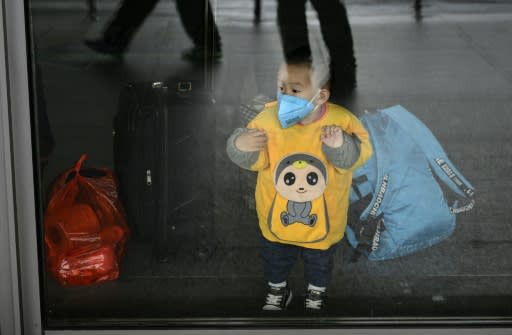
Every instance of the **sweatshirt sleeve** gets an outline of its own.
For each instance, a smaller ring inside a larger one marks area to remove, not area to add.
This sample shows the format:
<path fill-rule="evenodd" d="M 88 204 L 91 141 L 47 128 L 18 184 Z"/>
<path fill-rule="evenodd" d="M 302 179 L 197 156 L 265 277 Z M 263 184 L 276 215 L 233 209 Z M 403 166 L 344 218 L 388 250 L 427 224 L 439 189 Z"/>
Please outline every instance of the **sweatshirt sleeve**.
<path fill-rule="evenodd" d="M 362 166 L 372 155 L 373 151 L 368 132 L 364 127 L 360 120 L 355 116 L 351 113 L 350 121 L 348 125 L 345 130 L 346 132 L 359 141 L 359 156 L 355 163 L 348 169 L 352 171 Z"/>
<path fill-rule="evenodd" d="M 344 144 L 339 148 L 332 148 L 324 149 L 328 146 L 322 145 L 322 148 L 328 160 L 334 164 L 337 170 L 341 172 L 352 171 L 362 166 L 372 155 L 372 147 L 369 138 L 369 134 L 357 117 L 350 113 L 348 123 L 345 124 L 343 128 L 344 135 Z"/>
<path fill-rule="evenodd" d="M 332 164 L 341 169 L 350 169 L 358 159 L 360 155 L 360 142 L 358 138 L 354 136 L 350 135 L 343 131 L 342 135 L 343 137 L 343 144 L 338 148 L 332 148 L 323 143 L 322 144 L 322 150 L 327 158 Z"/>
<path fill-rule="evenodd" d="M 226 151 L 228 156 L 235 164 L 244 169 L 258 171 L 264 168 L 268 165 L 268 160 L 266 150 L 249 152 L 245 152 L 238 149 L 235 145 L 235 141 L 238 136 L 249 129 L 245 128 L 237 128 L 228 139 L 226 145 Z"/>

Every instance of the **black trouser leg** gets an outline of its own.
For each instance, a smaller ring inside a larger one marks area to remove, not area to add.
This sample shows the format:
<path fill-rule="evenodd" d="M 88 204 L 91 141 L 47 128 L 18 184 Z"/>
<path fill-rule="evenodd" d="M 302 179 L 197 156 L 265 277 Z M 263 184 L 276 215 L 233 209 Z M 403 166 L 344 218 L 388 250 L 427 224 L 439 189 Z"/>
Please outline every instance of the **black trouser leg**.
<path fill-rule="evenodd" d="M 330 62 L 331 68 L 331 81 L 333 93 L 339 93 L 342 95 L 350 92 L 356 86 L 356 61 L 354 55 L 354 51 L 352 35 L 345 6 L 338 0 L 311 0 L 314 7 L 318 14 L 324 41 L 329 51 L 331 60 Z"/>
<path fill-rule="evenodd" d="M 306 58 L 311 57 L 311 52 L 308 35 L 307 23 L 305 11 L 305 0 L 278 0 L 278 4 L 277 13 L 279 29 L 281 37 L 285 59 L 288 61 L 298 58 Z"/>
<path fill-rule="evenodd" d="M 219 32 L 214 19 L 211 5 L 208 0 L 176 0 L 177 9 L 179 13 L 184 29 L 196 47 L 204 48 L 207 50 L 221 50 L 221 40 Z"/>
<path fill-rule="evenodd" d="M 123 49 L 126 48 L 132 39 L 134 34 L 157 4 L 158 0 L 124 0 L 112 20 L 107 27 L 104 33 L 104 38 L 107 43 L 118 46 Z"/>

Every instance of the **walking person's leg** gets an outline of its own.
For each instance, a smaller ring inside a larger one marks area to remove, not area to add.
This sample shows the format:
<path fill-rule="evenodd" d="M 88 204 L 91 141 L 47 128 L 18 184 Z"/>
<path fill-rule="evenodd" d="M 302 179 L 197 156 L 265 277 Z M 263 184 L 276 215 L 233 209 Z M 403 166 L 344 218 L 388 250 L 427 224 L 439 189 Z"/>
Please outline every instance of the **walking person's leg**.
<path fill-rule="evenodd" d="M 311 0 L 314 7 L 318 14 L 324 41 L 329 51 L 330 56 L 331 76 L 331 91 L 334 96 L 345 96 L 354 90 L 356 83 L 356 62 L 354 54 L 354 50 L 352 34 L 345 5 L 339 0 Z"/>
<path fill-rule="evenodd" d="M 309 41 L 306 15 L 305 10 L 305 0 L 277 0 L 277 14 L 278 24 L 282 42 L 284 56 L 287 61 L 293 60 L 294 58 L 305 59 L 311 56 L 311 51 Z"/>
<path fill-rule="evenodd" d="M 112 54 L 121 54 L 126 50 L 134 35 L 138 29 L 157 4 L 159 0 L 124 0 L 114 16 L 106 27 L 102 38 L 97 40 L 85 40 L 85 44 L 90 48 L 98 52 Z"/>
<path fill-rule="evenodd" d="M 205 56 L 207 60 L 212 60 L 219 59 L 222 55 L 221 37 L 213 15 L 212 6 L 208 0 L 176 0 L 177 10 L 179 14 L 184 28 L 187 34 L 195 46 L 183 54 L 184 58 L 194 61 L 202 61 Z"/>

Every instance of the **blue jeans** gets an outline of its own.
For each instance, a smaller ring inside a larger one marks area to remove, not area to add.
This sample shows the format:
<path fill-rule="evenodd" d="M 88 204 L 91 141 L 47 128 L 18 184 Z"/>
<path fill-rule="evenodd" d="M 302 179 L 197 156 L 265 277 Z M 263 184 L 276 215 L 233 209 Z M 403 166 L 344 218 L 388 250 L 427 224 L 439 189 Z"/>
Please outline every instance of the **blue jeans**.
<path fill-rule="evenodd" d="M 321 287 L 327 287 L 330 280 L 333 268 L 333 257 L 338 245 L 336 244 L 325 250 L 310 249 L 292 245 L 279 243 L 271 242 L 261 236 L 261 254 L 264 265 L 264 274 L 266 281 L 274 283 L 280 283 L 287 280 L 290 272 L 298 257 L 301 256 L 304 262 L 304 276 L 307 283 Z"/>

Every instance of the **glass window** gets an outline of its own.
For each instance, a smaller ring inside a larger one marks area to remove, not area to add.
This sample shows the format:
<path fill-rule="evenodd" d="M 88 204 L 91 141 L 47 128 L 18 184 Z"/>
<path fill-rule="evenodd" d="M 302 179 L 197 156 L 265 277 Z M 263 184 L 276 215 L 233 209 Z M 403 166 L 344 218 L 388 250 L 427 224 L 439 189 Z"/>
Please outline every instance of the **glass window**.
<path fill-rule="evenodd" d="M 374 321 L 384 318 L 439 320 L 511 316 L 511 212 L 507 201 L 511 152 L 509 143 L 512 77 L 510 36 L 512 4 L 505 1 L 367 1 L 311 0 L 247 1 L 27 0 L 27 18 L 30 22 L 34 126 L 36 144 L 44 324 L 53 329 L 111 326 L 189 326 L 243 322 L 247 325 L 338 325 L 349 320 Z"/>

